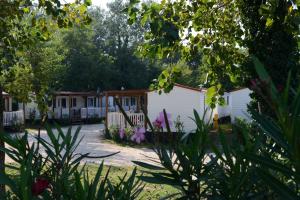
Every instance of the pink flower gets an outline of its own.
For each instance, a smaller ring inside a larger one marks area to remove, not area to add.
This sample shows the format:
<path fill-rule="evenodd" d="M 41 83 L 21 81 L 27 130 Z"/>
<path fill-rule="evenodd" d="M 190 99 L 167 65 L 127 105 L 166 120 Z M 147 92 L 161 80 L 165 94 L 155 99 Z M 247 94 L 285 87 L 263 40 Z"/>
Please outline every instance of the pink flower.
<path fill-rule="evenodd" d="M 142 128 L 138 127 L 134 129 L 134 135 L 132 135 L 131 140 L 134 141 L 139 144 L 143 141 L 145 140 L 145 128 Z"/>
<path fill-rule="evenodd" d="M 153 123 L 154 126 L 159 129 L 162 128 L 162 121 L 159 120 L 161 119 L 156 119 Z"/>
<path fill-rule="evenodd" d="M 157 117 L 153 123 L 156 128 L 165 128 L 166 126 L 164 114 L 164 112 L 160 112 L 158 117 Z M 172 114 L 166 113 L 167 115 L 167 120 L 169 124 L 169 126 L 172 126 L 171 115 Z"/>
<path fill-rule="evenodd" d="M 120 129 L 119 132 L 119 136 L 122 140 L 124 138 L 125 134 L 125 130 L 124 129 Z"/>

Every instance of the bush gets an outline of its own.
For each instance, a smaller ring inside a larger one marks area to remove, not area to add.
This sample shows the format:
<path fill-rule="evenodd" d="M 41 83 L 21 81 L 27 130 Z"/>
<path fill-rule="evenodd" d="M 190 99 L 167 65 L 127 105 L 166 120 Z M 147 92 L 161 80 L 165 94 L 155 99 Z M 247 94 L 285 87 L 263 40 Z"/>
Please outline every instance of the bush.
<path fill-rule="evenodd" d="M 287 83 L 286 89 L 282 93 L 278 92 L 268 75 L 262 67 L 258 67 L 258 71 L 261 78 L 264 83 L 264 87 L 257 86 L 257 90 L 266 98 L 266 102 L 270 102 L 270 106 L 273 110 L 276 116 L 267 116 L 254 112 L 252 114 L 254 121 L 251 125 L 239 120 L 233 127 L 233 137 L 231 142 L 228 142 L 223 132 L 219 129 L 219 137 L 220 143 L 217 147 L 208 137 L 210 130 L 210 126 L 200 119 L 196 111 L 194 111 L 194 118 L 197 125 L 197 129 L 195 133 L 186 133 L 177 145 L 166 145 L 156 144 L 155 151 L 159 158 L 161 166 L 152 165 L 138 161 L 133 162 L 142 167 L 146 168 L 147 173 L 139 178 L 147 182 L 159 184 L 167 184 L 181 189 L 181 193 L 170 196 L 170 198 L 187 199 L 300 199 L 300 137 L 299 133 L 300 127 L 300 86 L 296 91 L 289 87 L 290 79 Z M 148 120 L 149 125 L 153 133 L 155 132 Z M 168 123 L 165 111 L 165 122 Z"/>
<path fill-rule="evenodd" d="M 75 153 L 77 147 L 82 138 L 79 138 L 80 127 L 73 134 L 71 128 L 65 133 L 58 126 L 55 133 L 47 126 L 47 133 L 50 141 L 36 137 L 37 143 L 29 144 L 27 131 L 21 138 L 12 138 L 8 135 L 1 134 L 1 139 L 10 146 L 0 150 L 6 153 L 10 158 L 14 160 L 16 164 L 8 164 L 7 167 L 15 171 L 15 176 L 11 177 L 6 174 L 0 174 L 0 184 L 6 185 L 9 189 L 6 194 L 0 194 L 0 199 L 9 200 L 9 199 L 20 200 L 43 199 L 65 199 L 84 200 L 121 199 L 136 199 L 139 195 L 143 188 L 142 182 L 135 180 L 136 168 L 128 178 L 125 174 L 118 183 L 112 183 L 109 179 L 109 170 L 103 177 L 102 173 L 103 169 L 103 162 L 99 167 L 94 179 L 90 180 L 85 169 L 85 164 L 82 168 L 80 164 L 84 158 L 89 157 L 89 153 Z M 45 153 L 40 152 L 39 145 L 45 149 Z M 102 158 L 107 156 L 100 156 L 96 158 Z"/>
<path fill-rule="evenodd" d="M 113 125 L 106 130 L 105 134 L 105 138 L 114 140 L 115 142 L 119 143 L 140 144 L 140 143 L 145 141 L 146 139 L 146 132 L 144 128 L 138 126 L 134 127 L 128 126 L 130 127 L 122 128 L 117 127 L 119 126 Z"/>

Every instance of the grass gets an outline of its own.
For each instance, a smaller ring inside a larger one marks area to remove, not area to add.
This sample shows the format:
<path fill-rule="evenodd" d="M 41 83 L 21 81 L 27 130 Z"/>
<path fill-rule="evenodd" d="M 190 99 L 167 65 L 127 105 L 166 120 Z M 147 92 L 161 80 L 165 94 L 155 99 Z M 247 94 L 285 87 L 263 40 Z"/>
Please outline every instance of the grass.
<path fill-rule="evenodd" d="M 140 199 L 146 200 L 155 199 L 161 199 L 161 198 L 174 193 L 178 193 L 178 189 L 175 188 L 171 186 L 165 185 L 161 185 L 151 184 L 145 183 L 146 185 L 141 195 L 140 194 Z M 117 167 L 111 166 L 109 177 L 112 182 L 117 182 L 119 179 L 119 177 L 123 177 L 127 172 L 128 176 L 132 173 L 133 167 Z M 87 164 L 87 169 L 90 176 L 90 177 L 94 177 L 96 173 L 99 166 L 95 164 L 89 164 L 88 166 Z M 104 176 L 106 173 L 109 167 L 105 166 L 102 176 Z M 137 176 L 141 175 L 142 171 L 138 170 Z"/>
<path fill-rule="evenodd" d="M 144 189 L 139 197 L 139 199 L 143 200 L 160 199 L 166 196 L 174 193 L 178 193 L 178 189 L 175 188 L 171 186 L 165 185 L 161 185 L 151 184 L 145 183 L 145 185 Z M 105 175 L 110 167 L 109 178 L 109 180 L 113 182 L 114 183 L 118 182 L 119 178 L 123 177 L 127 172 L 127 178 L 132 173 L 133 169 L 133 167 L 121 167 L 109 166 L 104 166 L 104 169 L 101 175 L 103 179 Z M 90 178 L 93 179 L 98 169 L 99 165 L 95 164 L 87 164 L 86 167 L 86 171 L 87 169 Z M 18 175 L 17 171 L 8 168 L 7 167 L 6 172 L 8 175 L 17 177 Z M 142 172 L 139 169 L 137 172 L 137 176 L 141 175 Z"/>

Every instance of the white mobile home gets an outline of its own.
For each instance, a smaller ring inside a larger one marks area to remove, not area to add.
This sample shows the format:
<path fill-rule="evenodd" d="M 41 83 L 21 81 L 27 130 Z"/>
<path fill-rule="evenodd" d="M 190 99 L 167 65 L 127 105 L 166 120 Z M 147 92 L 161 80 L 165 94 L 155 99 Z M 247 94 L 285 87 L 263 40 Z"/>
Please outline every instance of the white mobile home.
<path fill-rule="evenodd" d="M 237 89 L 230 92 L 229 95 L 229 103 L 228 101 L 229 107 L 229 113 L 228 111 L 230 118 L 231 116 L 231 122 L 233 123 L 237 118 L 247 120 L 245 121 L 250 121 L 251 119 L 250 115 L 248 112 L 248 104 L 250 103 L 251 99 L 250 95 L 252 91 L 247 88 L 240 88 L 242 89 Z"/>
<path fill-rule="evenodd" d="M 52 101 L 49 102 L 48 107 L 48 115 L 49 119 L 69 119 L 73 122 L 81 121 L 90 118 L 96 118 L 107 117 L 107 113 L 115 113 L 119 111 L 119 110 L 114 100 L 117 96 L 119 98 L 121 103 L 124 110 L 130 112 L 136 112 L 141 110 L 141 106 L 144 102 L 145 90 L 114 90 L 110 91 L 105 91 L 101 93 L 97 94 L 96 92 L 82 92 L 62 91 L 54 92 L 52 96 L 53 96 Z M 20 104 L 19 107 L 24 107 L 26 119 L 40 119 L 40 113 L 37 104 L 33 98 L 31 103 L 24 104 Z"/>
<path fill-rule="evenodd" d="M 247 88 L 238 89 L 225 93 L 223 97 L 225 101 L 225 105 L 217 105 L 215 109 L 211 109 L 206 102 L 206 90 L 193 88 L 178 84 L 176 84 L 171 92 L 166 94 L 164 92 L 160 95 L 155 91 L 148 92 L 148 115 L 151 121 L 154 121 L 160 112 L 164 109 L 166 109 L 167 113 L 171 113 L 172 121 L 175 121 L 178 116 L 180 116 L 180 120 L 183 122 L 185 131 L 193 131 L 196 127 L 194 120 L 193 122 L 194 115 L 193 110 L 195 109 L 198 113 L 201 118 L 204 116 L 204 120 L 211 123 L 215 114 L 218 114 L 218 118 L 230 116 L 232 124 L 237 118 L 244 119 L 247 121 L 251 120 L 249 115 L 247 111 L 247 106 L 251 100 L 250 95 L 251 91 Z M 174 125 L 173 128 L 174 131 Z"/>
<path fill-rule="evenodd" d="M 106 117 L 106 128 L 115 125 L 120 127 L 124 127 L 128 125 L 123 115 L 116 104 L 115 99 L 118 99 L 124 109 L 137 126 L 145 126 L 145 118 L 142 109 L 146 112 L 151 122 L 155 121 L 160 112 L 164 109 L 171 114 L 171 119 L 173 123 L 180 115 L 180 121 L 183 122 L 185 131 L 191 131 L 195 129 L 196 125 L 193 120 L 194 116 L 193 110 L 196 110 L 201 118 L 205 113 L 204 120 L 207 122 L 212 122 L 212 117 L 217 113 L 219 118 L 229 116 L 231 117 L 231 121 L 234 122 L 236 118 L 240 118 L 248 120 L 250 119 L 247 113 L 247 105 L 250 101 L 250 90 L 246 88 L 231 91 L 224 94 L 225 105 L 217 105 L 215 109 L 211 109 L 206 102 L 207 90 L 203 89 L 194 88 L 178 84 L 176 84 L 171 92 L 159 94 L 155 91 L 143 90 L 119 90 L 105 91 L 99 94 L 95 92 L 74 92 L 66 91 L 54 92 L 52 101 L 49 104 L 49 108 L 48 117 L 54 119 L 63 119 L 67 118 L 74 122 L 83 120 L 89 118 L 95 118 Z M 34 118 L 39 118 L 39 112 L 35 102 L 24 105 L 26 119 L 31 119 L 34 114 Z M 173 125 L 173 132 L 175 130 Z"/>
<path fill-rule="evenodd" d="M 8 93 L 4 92 L 1 94 L 3 95 L 4 103 L 3 121 L 3 125 L 7 127 L 7 126 L 11 126 L 17 124 L 23 124 L 24 122 L 24 114 L 23 110 L 13 110 L 12 102 L 13 100 L 11 96 Z"/>
<path fill-rule="evenodd" d="M 231 120 L 233 124 L 237 118 L 247 120 L 245 121 L 249 121 L 251 120 L 250 116 L 248 112 L 248 108 L 247 107 L 251 100 L 250 93 L 251 95 L 251 91 L 247 88 L 239 88 L 241 89 L 237 89 L 227 92 L 225 92 L 223 96 L 224 100 L 225 100 L 224 105 L 217 105 L 213 112 L 213 115 L 218 113 L 218 118 L 227 117 L 225 116 L 230 116 Z"/>
<path fill-rule="evenodd" d="M 64 119 L 68 118 L 73 121 L 80 121 L 81 119 L 92 118 L 97 118 L 104 117 L 105 115 L 103 107 L 101 106 L 103 97 L 95 92 L 81 92 L 61 91 L 57 91 L 59 92 L 54 92 L 52 96 L 52 100 L 48 104 L 48 117 L 51 119 Z M 40 112 L 33 96 L 32 102 L 22 105 L 18 105 L 24 107 L 25 113 L 25 119 L 40 119 Z"/>
<path fill-rule="evenodd" d="M 205 92 L 199 89 L 186 86 L 178 84 L 176 84 L 171 92 L 167 93 L 158 94 L 158 92 L 154 91 L 148 92 L 148 115 L 151 122 L 153 122 L 159 114 L 161 112 L 165 109 L 167 113 L 171 113 L 171 120 L 175 121 L 178 116 L 180 116 L 180 120 L 184 125 L 184 130 L 189 131 L 195 130 L 196 126 L 192 118 L 194 118 L 193 110 L 195 109 L 201 117 L 202 117 L 207 106 L 205 103 Z M 175 131 L 174 126 L 172 126 L 172 131 Z M 208 120 L 208 114 L 205 119 Z"/>

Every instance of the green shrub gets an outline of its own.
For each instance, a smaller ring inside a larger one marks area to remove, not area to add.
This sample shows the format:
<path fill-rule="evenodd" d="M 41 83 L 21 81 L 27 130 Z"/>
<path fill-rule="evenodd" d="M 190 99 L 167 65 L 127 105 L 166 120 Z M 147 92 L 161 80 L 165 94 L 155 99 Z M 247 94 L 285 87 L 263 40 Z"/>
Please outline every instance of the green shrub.
<path fill-rule="evenodd" d="M 198 129 L 193 133 L 186 133 L 178 144 L 174 145 L 166 145 L 156 144 L 155 151 L 159 158 L 161 166 L 152 165 L 137 161 L 135 163 L 147 169 L 148 174 L 140 177 L 143 180 L 151 183 L 172 185 L 181 189 L 181 193 L 173 195 L 169 198 L 188 199 L 300 199 L 300 137 L 299 133 L 300 127 L 300 86 L 296 91 L 289 87 L 290 79 L 287 82 L 285 89 L 282 93 L 278 92 L 267 73 L 259 63 L 255 63 L 263 85 L 256 85 L 257 89 L 270 105 L 276 116 L 267 116 L 252 111 L 254 122 L 250 124 L 238 120 L 233 127 L 232 133 L 232 137 L 229 141 L 225 134 L 219 129 L 219 138 L 220 144 L 218 145 L 208 139 L 208 135 L 210 132 L 210 126 L 200 119 L 196 111 L 194 111 L 194 118 Z M 150 128 L 155 132 L 148 120 L 147 121 Z M 165 123 L 168 123 L 165 110 Z"/>
<path fill-rule="evenodd" d="M 6 194 L 0 194 L 0 199 L 9 200 L 9 199 L 20 200 L 49 199 L 56 200 L 56 199 L 77 200 L 128 199 L 136 199 L 139 195 L 143 188 L 142 182 L 135 180 L 136 171 L 135 169 L 129 177 L 125 174 L 118 183 L 113 183 L 108 179 L 109 170 L 102 178 L 103 162 L 99 167 L 96 175 L 94 179 L 90 180 L 84 164 L 83 168 L 80 164 L 84 159 L 89 157 L 89 153 L 75 153 L 78 145 L 82 138 L 79 138 L 80 127 L 73 134 L 70 127 L 65 134 L 59 126 L 55 132 L 47 126 L 48 140 L 36 136 L 37 143 L 28 144 L 28 132 L 20 138 L 13 138 L 8 135 L 1 134 L 1 139 L 10 146 L 0 150 L 6 153 L 16 163 L 12 164 L 7 164 L 7 167 L 15 171 L 15 176 L 11 177 L 6 174 L 0 174 L 0 184 L 6 185 L 9 189 Z M 39 148 L 40 146 L 45 150 L 44 154 Z M 114 154 L 96 157 L 100 159 L 104 157 Z"/>

